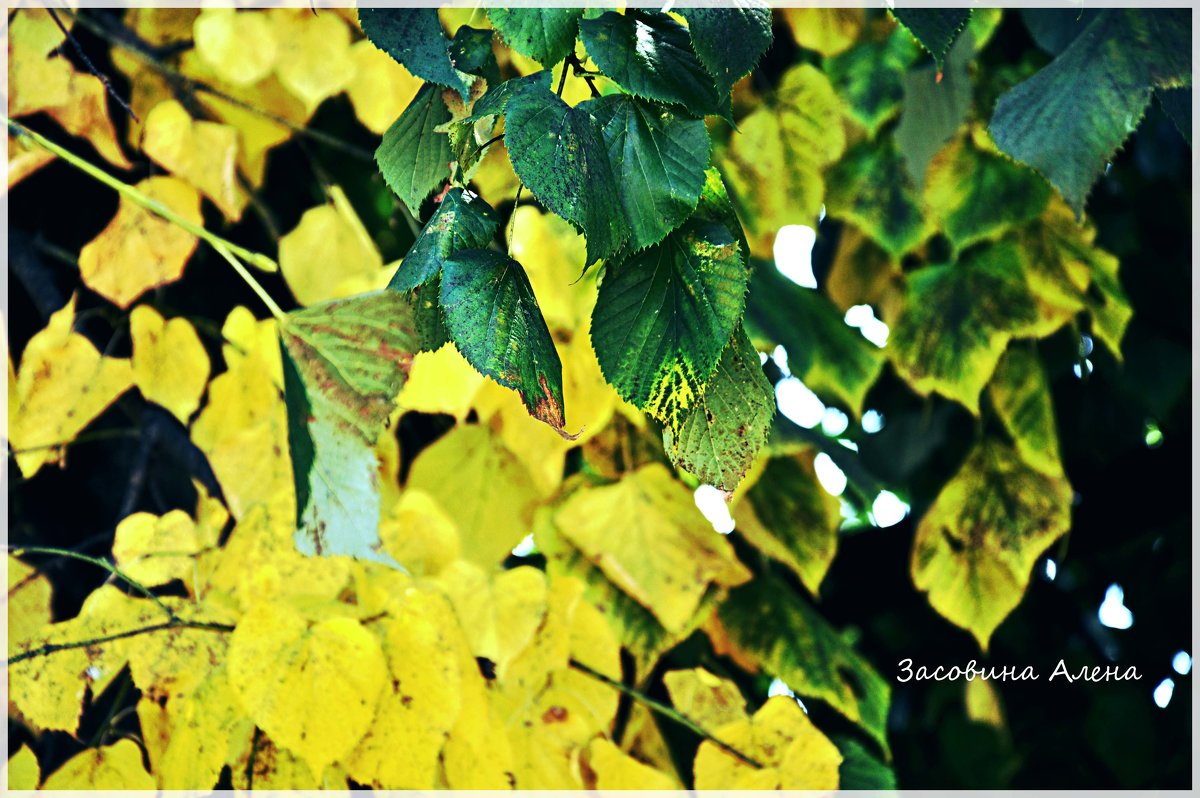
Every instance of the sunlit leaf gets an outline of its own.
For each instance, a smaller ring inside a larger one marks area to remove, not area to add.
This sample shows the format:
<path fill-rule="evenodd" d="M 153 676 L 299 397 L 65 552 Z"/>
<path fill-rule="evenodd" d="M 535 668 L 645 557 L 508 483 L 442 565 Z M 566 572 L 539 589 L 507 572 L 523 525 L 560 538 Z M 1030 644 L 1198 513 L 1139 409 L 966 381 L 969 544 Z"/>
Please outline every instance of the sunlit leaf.
<path fill-rule="evenodd" d="M 381 288 L 384 276 L 382 259 L 372 239 L 339 187 L 334 186 L 329 189 L 332 202 L 309 209 L 303 214 L 298 225 L 279 240 L 279 265 L 288 286 L 300 304 L 307 305 L 350 296 Z"/>
<path fill-rule="evenodd" d="M 185 425 L 198 407 L 209 377 L 211 366 L 208 355 L 193 325 L 185 318 L 166 320 L 149 305 L 138 305 L 130 316 L 130 332 L 133 348 L 131 361 L 134 381 L 144 397 L 166 408 Z"/>
<path fill-rule="evenodd" d="M 147 586 L 163 585 L 174 579 L 187 579 L 192 575 L 193 557 L 200 549 L 193 520 L 181 510 L 174 510 L 160 517 L 143 512 L 128 516 L 117 525 L 113 543 L 113 555 L 119 567 L 132 578 Z"/>
<path fill-rule="evenodd" d="M 299 8 L 285 9 L 279 8 L 269 11 L 268 20 L 278 44 L 278 54 L 275 69 L 281 83 L 287 90 L 301 100 L 310 114 L 322 101 L 345 89 L 355 73 L 356 66 L 351 56 L 350 31 L 343 20 L 333 14 L 313 14 L 307 10 Z"/>
<path fill-rule="evenodd" d="M 590 769 L 595 775 L 594 789 L 599 790 L 648 789 L 671 790 L 677 787 L 672 778 L 624 753 L 612 743 L 602 738 L 595 738 L 587 748 L 587 762 Z"/>
<path fill-rule="evenodd" d="M 422 82 L 367 40 L 353 43 L 350 49 L 350 57 L 353 67 L 353 75 L 345 86 L 347 94 L 353 104 L 357 118 L 374 134 L 383 134 L 413 99 Z"/>
<path fill-rule="evenodd" d="M 24 139 L 9 134 L 8 141 L 8 188 L 10 189 L 23 179 L 55 159 L 54 155 L 43 148 Z"/>
<path fill-rule="evenodd" d="M 7 765 L 7 775 L 6 788 L 15 791 L 36 790 L 41 779 L 39 765 L 35 755 L 27 744 L 22 744 L 19 750 L 9 758 Z"/>
<path fill-rule="evenodd" d="M 10 554 L 7 559 L 7 586 L 5 602 L 5 610 L 8 620 L 8 654 L 26 647 L 29 639 L 51 622 L 51 605 L 52 589 L 49 578 Z"/>
<path fill-rule="evenodd" d="M 663 682 L 669 694 L 672 705 L 707 732 L 712 733 L 720 727 L 743 720 L 746 715 L 746 701 L 737 685 L 730 680 L 721 678 L 702 668 L 669 671 L 663 675 Z"/>
<path fill-rule="evenodd" d="M 434 130 L 451 119 L 440 90 L 430 84 L 425 84 L 418 91 L 404 111 L 387 130 L 375 154 L 376 162 L 388 185 L 406 204 L 414 216 L 418 216 L 421 204 L 449 175 L 449 166 L 452 156 L 448 135 Z"/>
<path fill-rule="evenodd" d="M 239 86 L 248 86 L 266 77 L 275 68 L 279 55 L 279 43 L 272 25 L 266 15 L 252 11 L 240 11 L 229 8 L 211 8 L 203 10 L 194 23 L 193 36 L 197 53 L 224 82 Z"/>

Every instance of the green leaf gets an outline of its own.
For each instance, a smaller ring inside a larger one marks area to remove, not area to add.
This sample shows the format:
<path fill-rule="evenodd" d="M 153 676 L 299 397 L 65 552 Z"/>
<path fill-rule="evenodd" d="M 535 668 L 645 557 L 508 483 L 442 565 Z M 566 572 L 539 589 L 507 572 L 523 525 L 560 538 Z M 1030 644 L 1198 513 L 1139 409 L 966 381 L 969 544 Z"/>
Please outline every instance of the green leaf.
<path fill-rule="evenodd" d="M 514 78 L 495 84 L 489 84 L 489 89 L 472 105 L 472 113 L 461 120 L 463 123 L 479 121 L 489 116 L 498 116 L 505 113 L 509 101 L 518 90 L 527 85 L 540 85 L 546 92 L 550 93 L 552 75 L 550 70 L 541 70 L 530 75 Z"/>
<path fill-rule="evenodd" d="M 1000 154 L 983 150 L 960 138 L 937 154 L 929 168 L 924 199 L 931 214 L 954 246 L 960 250 L 978 241 L 997 238 L 1009 229 L 1038 217 L 1046 207 L 1051 191 L 1048 185 L 1034 172 Z"/>
<path fill-rule="evenodd" d="M 564 419 L 561 362 L 526 275 L 520 264 L 500 252 L 481 249 L 470 249 L 457 252 L 444 262 L 441 281 L 441 305 L 451 337 L 465 358 L 479 371 L 502 385 L 516 390 L 531 415 L 558 430 L 562 430 Z"/>
<path fill-rule="evenodd" d="M 284 368 L 289 440 L 297 498 L 296 546 L 304 555 L 343 555 L 395 565 L 380 546 L 376 521 L 379 517 L 378 464 L 374 447 L 403 384 L 415 350 L 411 309 L 405 296 L 387 290 L 321 304 L 290 313 L 280 329 Z"/>
<path fill-rule="evenodd" d="M 792 570 L 811 594 L 815 597 L 836 553 L 838 532 L 842 519 L 839 500 L 825 491 L 817 479 L 813 464 L 814 452 L 806 448 L 803 452 L 769 459 L 762 473 L 734 512 L 738 533 L 757 549 Z"/>
<path fill-rule="evenodd" d="M 1063 472 L 1059 452 L 1058 436 L 1050 390 L 1042 365 L 1032 344 L 1023 345 L 1013 342 L 1004 354 L 988 387 L 988 393 L 997 414 L 1013 441 L 1016 450 L 1028 465 L 1050 476 L 1061 476 Z"/>
<path fill-rule="evenodd" d="M 980 392 L 990 379 L 1010 339 L 1037 321 L 1037 311 L 1025 281 L 1023 253 L 1013 243 L 1006 242 L 972 250 L 956 264 L 927 266 L 909 274 L 905 307 L 892 330 L 887 350 L 898 373 L 922 396 L 934 391 L 961 403 L 978 416 Z"/>
<path fill-rule="evenodd" d="M 848 736 L 835 735 L 830 737 L 842 754 L 842 762 L 839 769 L 839 789 L 847 791 L 854 790 L 895 790 L 897 786 L 895 774 L 890 766 L 882 761 L 855 738 Z"/>
<path fill-rule="evenodd" d="M 1093 20 L 1101 9 L 1089 8 L 1063 8 L 1059 9 L 1039 8 L 1023 8 L 1020 12 L 1023 23 L 1037 46 L 1051 55 L 1059 55 Z"/>
<path fill-rule="evenodd" d="M 749 0 L 745 3 L 726 8 L 687 8 L 679 11 L 687 21 L 692 44 L 698 59 L 715 81 L 719 92 L 726 96 L 738 80 L 750 72 L 769 48 L 773 40 L 771 9 L 759 0 Z"/>
<path fill-rule="evenodd" d="M 448 332 L 445 328 L 440 299 L 440 274 L 418 287 L 412 293 L 413 315 L 416 332 L 418 351 L 434 352 L 450 340 Z"/>
<path fill-rule="evenodd" d="M 679 116 L 675 112 L 628 95 L 610 95 L 585 102 L 580 106 L 591 112 L 601 127 L 613 175 L 623 175 L 617 185 L 630 232 L 630 247 L 638 250 L 657 243 L 689 217 L 695 209 L 705 182 L 705 170 L 708 164 L 709 140 L 704 121 Z"/>
<path fill-rule="evenodd" d="M 627 92 L 641 97 L 679 105 L 689 112 L 699 115 L 717 114 L 729 118 L 731 114 L 729 97 L 720 95 L 712 78 L 704 69 L 693 50 L 687 30 L 662 12 L 628 9 L 626 13 L 607 12 L 598 18 L 580 21 L 581 38 L 589 55 L 601 72 L 621 85 Z"/>
<path fill-rule="evenodd" d="M 765 672 L 782 680 L 797 694 L 807 699 L 821 700 L 861 727 L 887 752 L 886 722 L 890 697 L 890 686 L 872 667 L 811 605 L 779 577 L 768 572 L 759 575 L 745 585 L 734 589 L 718 609 L 719 622 L 740 662 L 749 659 Z"/>
<path fill-rule="evenodd" d="M 1154 92 L 1162 109 L 1171 120 L 1187 142 L 1190 147 L 1192 143 L 1192 100 L 1190 87 L 1181 87 L 1168 89 L 1159 89 Z"/>
<path fill-rule="evenodd" d="M 591 338 L 604 376 L 623 398 L 668 424 L 679 425 L 700 397 L 744 309 L 747 275 L 736 240 L 724 224 L 691 219 L 659 244 L 620 261 L 607 263 L 591 322 Z"/>
<path fill-rule="evenodd" d="M 779 228 L 788 224 L 816 225 L 826 190 L 820 169 L 841 155 L 845 147 L 841 105 L 829 81 L 822 72 L 811 65 L 801 64 L 785 72 L 771 105 L 757 109 L 741 121 L 739 130 L 733 133 L 722 166 L 747 226 L 747 233 L 755 255 L 770 257 L 772 241 Z"/>
<path fill-rule="evenodd" d="M 472 81 L 471 77 L 456 69 L 450 51 L 450 44 L 442 28 L 436 9 L 365 9 L 359 9 L 359 22 L 368 39 L 417 77 L 458 91 L 465 103 L 468 97 Z"/>
<path fill-rule="evenodd" d="M 916 588 L 928 593 L 929 603 L 945 618 L 972 633 L 985 651 L 993 632 L 1021 600 L 1036 561 L 1070 526 L 1071 487 L 1064 476 L 1049 476 L 1025 464 L 1012 447 L 987 438 L 974 448 L 955 476 L 947 483 L 918 526 L 910 565 Z"/>
<path fill-rule="evenodd" d="M 424 84 L 405 110 L 386 132 L 375 154 L 376 162 L 387 184 L 407 206 L 414 216 L 418 216 L 422 202 L 449 177 L 449 162 L 454 159 L 448 135 L 434 130 L 452 119 L 440 90 L 429 84 Z"/>
<path fill-rule="evenodd" d="M 561 61 L 573 51 L 579 20 L 583 13 L 583 8 L 489 8 L 488 16 L 493 26 L 508 45 L 521 54 L 549 67 Z"/>
<path fill-rule="evenodd" d="M 667 425 L 663 431 L 664 448 L 675 465 L 683 468 L 702 482 L 730 493 L 736 488 L 767 440 L 776 406 L 773 388 L 762 371 L 758 354 L 744 330 L 740 326 L 722 354 L 716 370 L 701 397 L 692 407 L 676 430 Z"/>
<path fill-rule="evenodd" d="M 851 149 L 827 174 L 829 189 L 826 199 L 827 212 L 830 216 L 850 221 L 897 259 L 925 240 L 933 230 L 922 212 L 920 201 L 902 166 L 900 155 L 891 141 L 880 139 L 873 143 L 864 142 Z"/>
<path fill-rule="evenodd" d="M 495 85 L 501 82 L 499 68 L 494 54 L 492 42 L 494 33 L 491 29 L 478 29 L 465 25 L 461 25 L 450 42 L 448 50 L 450 58 L 456 69 L 461 72 L 482 77 L 486 80 L 488 85 Z M 464 102 L 469 98 L 463 96 Z"/>
<path fill-rule="evenodd" d="M 896 18 L 932 56 L 939 71 L 944 59 L 959 33 L 966 26 L 971 14 L 970 9 L 913 9 L 892 9 L 892 13 Z"/>
<path fill-rule="evenodd" d="M 882 350 L 845 323 L 844 317 L 826 296 L 814 290 L 797 285 L 778 272 L 773 263 L 756 260 L 747 305 L 746 325 L 755 339 L 782 346 L 787 350 L 789 370 L 812 390 L 823 397 L 843 404 L 855 415 L 860 414 L 865 396 L 882 369 L 884 358 Z"/>
<path fill-rule="evenodd" d="M 586 237 L 588 263 L 607 257 L 617 250 L 628 235 L 617 182 L 612 172 L 599 123 L 584 107 L 572 108 L 537 82 L 523 84 L 510 95 L 506 109 L 506 145 L 515 173 L 543 205 L 581 230 Z"/>
<path fill-rule="evenodd" d="M 444 261 L 458 250 L 486 247 L 496 232 L 499 220 L 494 210 L 481 198 L 460 188 L 453 188 L 446 195 L 422 230 L 387 287 L 395 291 L 410 291 L 436 277 L 441 271 Z"/>
<path fill-rule="evenodd" d="M 927 66 L 911 70 L 903 76 L 904 105 L 899 124 L 895 132 L 895 140 L 908 173 L 917 187 L 923 187 L 930 160 L 962 125 L 971 109 L 972 91 L 967 66 L 973 53 L 971 33 L 967 31 L 950 51 L 940 81 L 935 68 Z"/>
<path fill-rule="evenodd" d="M 1086 301 L 1092 320 L 1092 332 L 1110 351 L 1118 361 L 1122 361 L 1121 343 L 1133 312 L 1118 276 L 1119 262 L 1116 257 L 1102 250 L 1093 249 L 1089 260 L 1092 282 Z"/>
<path fill-rule="evenodd" d="M 823 69 L 845 104 L 848 115 L 864 127 L 869 138 L 874 138 L 880 127 L 901 110 L 904 93 L 902 82 L 909 68 L 919 55 L 919 49 L 907 33 L 897 28 L 880 41 L 864 41 L 835 56 L 824 58 Z"/>
<path fill-rule="evenodd" d="M 1136 128 L 1148 104 L 1152 89 L 1175 87 L 1190 83 L 1190 12 L 1183 10 L 1131 10 L 1105 9 L 1049 65 L 999 97 L 989 130 L 1001 150 L 1038 170 L 1055 186 L 1080 217 L 1089 191 L 1119 147 Z"/>

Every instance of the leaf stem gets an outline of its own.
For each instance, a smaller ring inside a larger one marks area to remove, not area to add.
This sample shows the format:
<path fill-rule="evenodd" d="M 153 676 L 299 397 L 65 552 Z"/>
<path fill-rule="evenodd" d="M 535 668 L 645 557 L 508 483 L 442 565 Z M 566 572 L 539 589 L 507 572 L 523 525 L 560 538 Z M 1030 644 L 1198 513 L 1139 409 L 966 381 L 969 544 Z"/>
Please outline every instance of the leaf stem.
<path fill-rule="evenodd" d="M 103 559 L 60 548 L 36 546 L 10 546 L 9 551 L 13 554 L 38 554 L 63 557 L 81 561 L 103 569 L 126 583 L 153 602 L 166 614 L 169 619 L 178 620 L 178 615 L 146 587 L 107 561 Z"/>
<path fill-rule="evenodd" d="M 235 626 L 213 622 L 193 621 L 176 616 L 171 620 L 90 639 L 63 643 L 48 643 L 36 648 L 22 651 L 1 664 L 5 667 L 27 660 L 61 651 L 82 648 L 159 631 L 178 628 L 184 628 L 226 632 L 234 632 Z"/>
<path fill-rule="evenodd" d="M 696 722 L 679 711 L 652 698 L 640 691 L 593 669 L 573 658 L 569 662 L 570 667 L 610 686 L 627 695 L 656 712 L 686 727 L 703 738 L 752 767 L 762 769 L 764 765 L 705 730 Z"/>
<path fill-rule="evenodd" d="M 285 314 L 238 259 L 248 261 L 264 271 L 272 272 L 278 270 L 278 264 L 266 255 L 246 249 L 223 238 L 179 215 L 172 209 L 111 175 L 61 146 L 12 119 L 7 119 L 9 130 L 19 136 L 27 138 L 115 191 L 135 204 L 157 215 L 205 241 L 220 253 L 235 269 L 242 278 L 264 303 L 276 318 L 282 320 Z"/>

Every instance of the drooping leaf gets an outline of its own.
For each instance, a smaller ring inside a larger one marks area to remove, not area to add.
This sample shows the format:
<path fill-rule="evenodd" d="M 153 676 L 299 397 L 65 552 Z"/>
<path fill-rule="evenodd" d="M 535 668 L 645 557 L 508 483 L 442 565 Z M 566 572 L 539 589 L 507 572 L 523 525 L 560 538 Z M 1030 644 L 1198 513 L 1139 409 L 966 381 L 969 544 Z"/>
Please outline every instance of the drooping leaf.
<path fill-rule="evenodd" d="M 669 424 L 679 424 L 702 394 L 741 315 L 744 306 L 747 275 L 736 241 L 723 224 L 691 220 L 661 243 L 618 262 L 608 263 L 592 318 L 591 337 L 605 377 L 623 398 Z"/>
<path fill-rule="evenodd" d="M 548 67 L 553 66 L 572 53 L 578 30 L 578 24 L 584 10 L 580 8 L 489 8 L 488 18 L 503 40 L 516 51 Z"/>
<path fill-rule="evenodd" d="M 1028 465 L 1050 476 L 1062 476 L 1057 430 L 1049 385 L 1044 370 L 1033 346 L 1014 343 L 1005 352 L 988 387 L 988 393 L 998 416 L 1012 439 L 1016 450 Z"/>
<path fill-rule="evenodd" d="M 131 361 L 134 382 L 147 400 L 155 402 L 168 410 L 185 425 L 198 407 L 209 377 L 211 366 L 208 355 L 194 327 L 186 318 L 178 318 L 167 321 L 149 305 L 139 305 L 132 313 L 130 319 L 130 332 L 133 350 Z"/>
<path fill-rule="evenodd" d="M 433 8 L 411 9 L 388 8 L 384 9 L 364 9 L 359 9 L 359 22 L 368 39 L 413 74 L 432 83 L 454 89 L 466 100 L 472 83 L 471 78 L 458 69 L 450 54 L 450 43 Z"/>
<path fill-rule="evenodd" d="M 1102 11 L 1048 66 L 1000 96 L 989 128 L 1000 149 L 1044 174 L 1081 217 L 1090 188 L 1118 149 L 1139 122 L 1154 89 L 1186 85 L 1191 72 L 1190 20 L 1185 11 L 1131 9 Z"/>
<path fill-rule="evenodd" d="M 1006 242 L 973 251 L 954 265 L 927 266 L 909 274 L 905 309 L 893 327 L 887 351 L 897 371 L 919 395 L 935 391 L 962 404 L 977 415 L 979 394 L 988 382 L 1009 340 L 1037 320 L 1037 312 L 1025 280 L 1023 255 L 1013 244 Z"/>
<path fill-rule="evenodd" d="M 989 438 L 976 446 L 919 523 L 914 543 L 911 566 L 915 587 L 927 593 L 931 605 L 949 621 L 971 632 L 985 651 L 995 629 L 1021 601 L 1035 563 L 1042 553 L 1069 528 L 1072 489 L 1064 476 L 1046 474 L 1025 464 L 1014 448 Z"/>
<path fill-rule="evenodd" d="M 744 0 L 725 8 L 689 8 L 679 10 L 687 21 L 692 45 L 698 59 L 715 81 L 719 92 L 723 96 L 729 93 L 735 83 L 751 71 L 771 45 L 773 39 L 770 8 L 761 0 Z"/>
<path fill-rule="evenodd" d="M 896 18 L 933 57 L 936 66 L 940 70 L 944 59 L 958 35 L 966 25 L 971 15 L 971 9 L 922 9 L 910 8 L 898 9 L 892 8 L 891 12 Z"/>
<path fill-rule="evenodd" d="M 964 139 L 959 139 L 940 151 L 930 163 L 923 197 L 927 207 L 953 245 L 960 251 L 981 240 L 997 238 L 1011 228 L 1040 216 L 1050 196 L 1050 189 L 1036 173 L 997 153 L 985 150 Z"/>
<path fill-rule="evenodd" d="M 561 361 L 521 264 L 499 252 L 481 249 L 469 249 L 457 252 L 444 262 L 440 298 L 450 336 L 466 359 L 482 373 L 519 393 L 530 415 L 561 431 L 564 423 Z"/>
<path fill-rule="evenodd" d="M 296 547 L 307 555 L 344 555 L 380 562 L 394 562 L 381 550 L 376 525 L 379 513 L 375 441 L 382 431 L 415 352 L 410 308 L 402 294 L 383 291 L 344 300 L 336 300 L 290 314 L 280 332 L 284 355 L 284 384 L 287 403 L 288 437 L 292 455 L 296 494 Z"/>
<path fill-rule="evenodd" d="M 612 172 L 600 125 L 585 107 L 572 108 L 549 91 L 541 81 L 523 83 L 510 95 L 506 108 L 506 146 L 515 172 L 542 204 L 581 230 L 587 238 L 588 263 L 607 257 L 617 250 L 627 235 L 616 176 Z"/>
<path fill-rule="evenodd" d="M 622 177 L 616 182 L 630 231 L 629 246 L 638 250 L 659 242 L 672 230 L 679 226 L 695 209 L 704 185 L 709 156 L 709 136 L 703 121 L 680 116 L 672 111 L 628 95 L 609 95 L 584 103 L 601 127 L 613 175 Z"/>
<path fill-rule="evenodd" d="M 752 670 L 762 670 L 783 680 L 797 695 L 824 701 L 867 732 L 887 752 L 886 723 L 890 699 L 890 686 L 836 629 L 832 627 L 811 605 L 778 577 L 761 573 L 747 584 L 733 590 L 718 611 L 719 627 L 713 641 L 719 653 L 729 653 L 739 664 Z"/>
<path fill-rule="evenodd" d="M 641 97 L 679 105 L 693 114 L 730 116 L 728 91 L 723 97 L 693 50 L 687 29 L 664 13 L 630 8 L 625 14 L 606 12 L 598 18 L 580 20 L 580 38 L 600 70 L 630 93 Z"/>
<path fill-rule="evenodd" d="M 740 326 L 723 353 L 704 393 L 687 414 L 677 429 L 665 425 L 663 432 L 663 446 L 675 465 L 683 468 L 705 484 L 713 485 L 724 491 L 733 491 L 753 462 L 759 450 L 765 445 L 775 411 L 774 393 L 760 366 L 757 352 Z"/>
<path fill-rule="evenodd" d="M 908 34 L 897 28 L 879 40 L 865 40 L 839 54 L 825 59 L 823 68 L 845 105 L 849 116 L 865 128 L 869 137 L 873 138 L 882 125 L 908 104 L 901 105 L 905 95 L 903 83 L 910 67 L 919 55 L 919 49 Z"/>
<path fill-rule="evenodd" d="M 924 241 L 933 230 L 922 212 L 919 197 L 907 177 L 898 151 L 892 141 L 878 140 L 873 143 L 865 142 L 853 148 L 829 170 L 826 176 L 829 186 L 826 202 L 828 215 L 850 221 L 882 246 L 894 257 L 898 258 Z"/>
<path fill-rule="evenodd" d="M 495 234 L 499 221 L 494 209 L 476 195 L 456 186 L 446 194 L 412 246 L 388 285 L 389 291 L 410 291 L 429 282 L 441 272 L 445 260 L 461 249 L 486 247 Z"/>
<path fill-rule="evenodd" d="M 855 415 L 860 414 L 866 394 L 878 377 L 884 361 L 883 351 L 845 323 L 843 316 L 827 297 L 815 290 L 799 286 L 785 277 L 770 263 L 755 261 L 747 308 L 746 325 L 753 338 L 783 346 L 788 351 L 788 369 L 814 392 L 843 404 Z"/>
<path fill-rule="evenodd" d="M 437 187 L 449 177 L 449 163 L 453 158 L 448 135 L 434 130 L 452 119 L 439 90 L 431 84 L 424 84 L 406 109 L 384 134 L 383 139 L 375 154 L 377 164 L 388 185 L 406 204 L 414 216 L 418 216 L 421 204 Z"/>
<path fill-rule="evenodd" d="M 924 186 L 929 162 L 962 125 L 970 111 L 972 91 L 967 66 L 974 51 L 971 34 L 967 30 L 950 51 L 942 72 L 932 65 L 909 70 L 903 76 L 903 103 L 900 121 L 895 132 L 895 140 L 907 171 L 918 188 Z"/>
<path fill-rule="evenodd" d="M 678 631 L 692 620 L 710 583 L 726 586 L 744 583 L 751 575 L 736 558 L 732 546 L 712 528 L 695 507 L 690 493 L 663 465 L 652 464 L 627 475 L 616 484 L 573 492 L 556 513 L 555 521 L 563 536 L 604 572 L 615 585 L 655 615 L 667 631 Z M 622 525 L 622 535 L 612 535 L 613 524 Z"/>

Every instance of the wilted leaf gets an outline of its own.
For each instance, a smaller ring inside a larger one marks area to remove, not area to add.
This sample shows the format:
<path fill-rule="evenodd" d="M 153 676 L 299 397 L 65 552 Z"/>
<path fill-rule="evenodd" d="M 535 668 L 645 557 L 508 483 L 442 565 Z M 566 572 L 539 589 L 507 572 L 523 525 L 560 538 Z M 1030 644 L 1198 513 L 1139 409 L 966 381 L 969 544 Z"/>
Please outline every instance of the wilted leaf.
<path fill-rule="evenodd" d="M 198 407 L 209 377 L 211 366 L 207 353 L 193 325 L 186 318 L 178 318 L 167 321 L 149 305 L 139 305 L 132 313 L 130 319 L 130 332 L 133 350 L 132 357 L 133 380 L 145 398 L 164 407 L 185 425 Z"/>
<path fill-rule="evenodd" d="M 1026 465 L 1014 449 L 995 440 L 984 440 L 972 450 L 956 475 L 947 483 L 918 526 L 912 557 L 912 575 L 917 588 L 928 593 L 931 606 L 953 623 L 971 632 L 985 651 L 993 632 L 1021 601 L 1037 558 L 1070 527 L 1071 486 L 1063 475 L 1047 475 Z"/>

